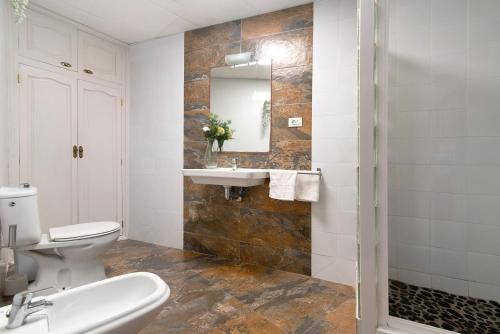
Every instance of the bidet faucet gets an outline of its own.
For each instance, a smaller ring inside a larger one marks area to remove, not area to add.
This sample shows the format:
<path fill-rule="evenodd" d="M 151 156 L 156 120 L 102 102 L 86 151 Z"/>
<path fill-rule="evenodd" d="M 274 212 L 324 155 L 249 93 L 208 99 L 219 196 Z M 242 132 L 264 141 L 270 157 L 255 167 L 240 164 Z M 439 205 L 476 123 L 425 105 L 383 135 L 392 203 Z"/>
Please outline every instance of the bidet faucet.
<path fill-rule="evenodd" d="M 238 158 L 232 158 L 231 161 L 231 166 L 233 171 L 234 171 L 238 168 L 237 166 L 237 162 Z"/>
<path fill-rule="evenodd" d="M 39 300 L 32 302 L 33 294 L 35 292 L 27 291 L 22 292 L 18 293 L 14 296 L 10 311 L 7 313 L 8 321 L 6 328 L 11 329 L 20 327 L 24 322 L 29 315 L 42 310 L 47 306 L 53 305 L 53 303 L 44 299 Z"/>

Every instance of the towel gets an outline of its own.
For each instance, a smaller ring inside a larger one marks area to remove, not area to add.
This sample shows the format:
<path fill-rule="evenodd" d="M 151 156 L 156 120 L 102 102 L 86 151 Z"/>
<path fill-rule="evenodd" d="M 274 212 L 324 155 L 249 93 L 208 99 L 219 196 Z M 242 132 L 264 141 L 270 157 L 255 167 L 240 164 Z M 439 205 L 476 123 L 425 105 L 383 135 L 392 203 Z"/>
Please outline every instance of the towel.
<path fill-rule="evenodd" d="M 299 201 L 312 202 L 318 202 L 319 200 L 320 179 L 320 175 L 316 174 L 298 174 L 296 180 L 295 199 Z"/>
<path fill-rule="evenodd" d="M 297 171 L 279 170 L 270 170 L 270 176 L 269 197 L 275 199 L 289 201 L 295 201 L 295 192 L 297 175 Z"/>

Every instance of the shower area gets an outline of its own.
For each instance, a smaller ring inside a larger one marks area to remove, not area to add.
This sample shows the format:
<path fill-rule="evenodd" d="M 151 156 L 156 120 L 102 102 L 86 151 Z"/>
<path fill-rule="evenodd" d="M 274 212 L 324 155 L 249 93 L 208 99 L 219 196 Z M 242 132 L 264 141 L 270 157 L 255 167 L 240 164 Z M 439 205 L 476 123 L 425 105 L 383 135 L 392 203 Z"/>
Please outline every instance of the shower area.
<path fill-rule="evenodd" d="M 390 316 L 453 332 L 471 334 L 500 333 L 500 0 L 386 0 L 382 21 L 385 31 L 385 64 L 387 76 L 385 83 L 386 110 L 380 122 L 385 122 L 385 155 L 378 156 L 386 162 L 386 200 L 388 276 L 388 311 Z"/>

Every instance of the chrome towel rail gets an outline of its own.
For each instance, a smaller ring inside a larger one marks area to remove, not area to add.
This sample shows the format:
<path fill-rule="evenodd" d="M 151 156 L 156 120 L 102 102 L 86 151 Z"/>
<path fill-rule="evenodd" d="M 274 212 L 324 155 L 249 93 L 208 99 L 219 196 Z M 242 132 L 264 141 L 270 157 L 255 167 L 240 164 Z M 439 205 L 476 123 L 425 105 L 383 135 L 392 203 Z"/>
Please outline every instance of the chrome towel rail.
<path fill-rule="evenodd" d="M 312 175 L 319 175 L 321 179 L 322 175 L 322 173 L 321 168 L 317 168 L 316 171 L 297 171 L 297 174 Z"/>

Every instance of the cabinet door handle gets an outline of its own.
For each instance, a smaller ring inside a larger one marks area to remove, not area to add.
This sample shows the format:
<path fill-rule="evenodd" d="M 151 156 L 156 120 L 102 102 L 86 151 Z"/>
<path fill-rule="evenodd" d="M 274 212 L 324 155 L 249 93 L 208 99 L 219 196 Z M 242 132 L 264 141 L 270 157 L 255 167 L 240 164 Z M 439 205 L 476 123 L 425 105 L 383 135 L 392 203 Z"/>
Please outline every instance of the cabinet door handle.
<path fill-rule="evenodd" d="M 78 154 L 78 148 L 75 144 L 73 147 L 73 158 L 77 158 Z"/>
<path fill-rule="evenodd" d="M 61 65 L 67 68 L 71 68 L 72 66 L 70 63 L 66 62 L 62 61 L 64 62 L 60 62 Z"/>
<path fill-rule="evenodd" d="M 94 72 L 92 70 L 88 69 L 84 69 L 83 72 L 90 75 L 94 74 Z"/>
<path fill-rule="evenodd" d="M 83 158 L 83 155 L 84 151 L 83 146 L 79 146 L 78 148 L 78 152 L 79 158 Z"/>

